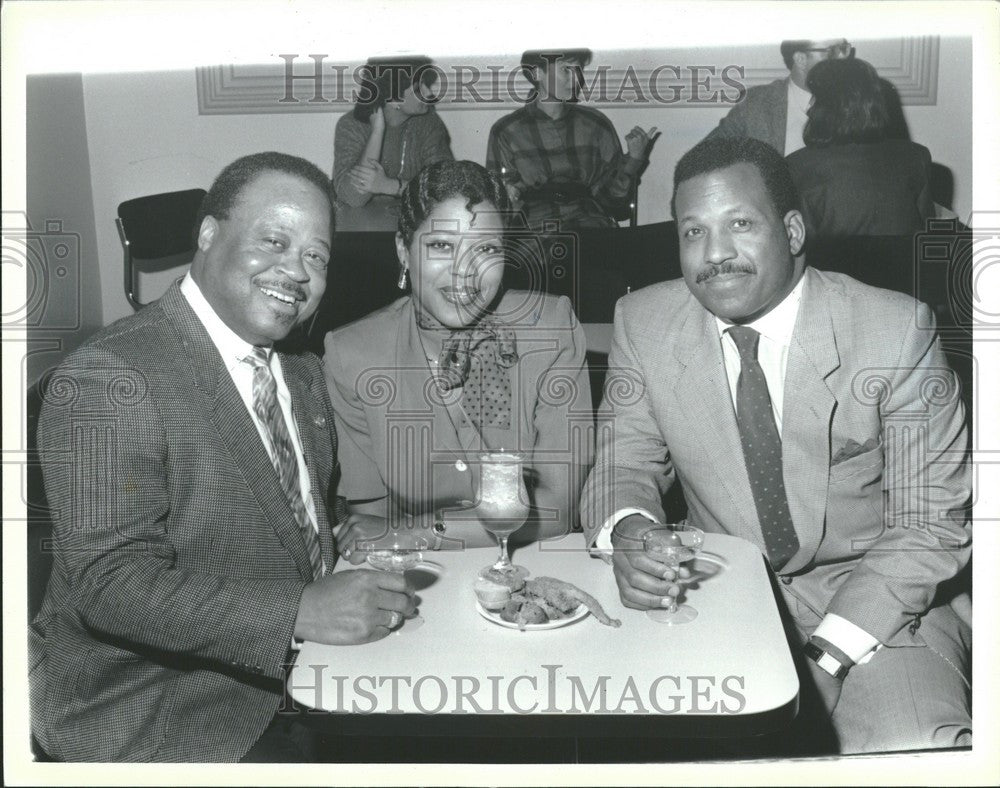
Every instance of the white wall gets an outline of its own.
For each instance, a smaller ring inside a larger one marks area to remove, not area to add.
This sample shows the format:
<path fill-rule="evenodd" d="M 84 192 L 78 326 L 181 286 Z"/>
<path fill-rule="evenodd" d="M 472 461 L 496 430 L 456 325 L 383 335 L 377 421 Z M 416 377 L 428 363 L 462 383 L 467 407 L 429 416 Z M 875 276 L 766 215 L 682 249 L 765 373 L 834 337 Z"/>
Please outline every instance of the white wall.
<path fill-rule="evenodd" d="M 34 233 L 48 239 L 34 248 L 47 253 L 44 258 L 26 257 L 28 282 L 26 292 L 34 295 L 28 303 L 34 307 L 28 317 L 33 327 L 29 334 L 30 348 L 26 355 L 26 386 L 34 384 L 42 373 L 55 365 L 103 324 L 101 280 L 97 275 L 99 257 L 91 199 L 92 182 L 85 117 L 82 79 L 80 74 L 31 75 L 26 81 L 26 111 L 25 124 L 27 188 L 27 218 Z M 74 251 L 60 264 L 54 253 L 59 236 L 65 236 Z M 44 270 L 33 270 L 32 260 L 43 260 Z M 8 249 L 5 235 L 5 263 Z M 4 215 L 5 232 L 9 217 Z"/>
<path fill-rule="evenodd" d="M 208 185 L 225 164 L 246 153 L 274 149 L 304 156 L 328 172 L 332 171 L 334 113 L 312 114 L 198 115 L 195 74 L 192 70 L 143 74 L 85 74 L 83 82 L 105 323 L 131 313 L 121 286 L 121 251 L 114 223 L 117 205 L 123 200 L 151 193 Z M 964 219 L 971 211 L 972 175 L 971 98 L 971 43 L 966 39 L 941 39 L 937 106 L 904 107 L 913 139 L 929 147 L 934 160 L 952 169 L 955 183 L 954 209 Z M 663 133 L 654 150 L 639 192 L 641 224 L 667 219 L 673 169 L 680 156 L 714 127 L 729 108 L 712 106 L 672 106 L 668 108 L 617 108 L 604 110 L 622 134 L 635 125 L 657 126 Z M 489 129 L 507 108 L 440 112 L 452 136 L 455 157 L 483 161 Z M 740 62 L 740 51 L 733 51 L 733 62 Z M 782 66 L 775 47 L 775 67 Z"/>

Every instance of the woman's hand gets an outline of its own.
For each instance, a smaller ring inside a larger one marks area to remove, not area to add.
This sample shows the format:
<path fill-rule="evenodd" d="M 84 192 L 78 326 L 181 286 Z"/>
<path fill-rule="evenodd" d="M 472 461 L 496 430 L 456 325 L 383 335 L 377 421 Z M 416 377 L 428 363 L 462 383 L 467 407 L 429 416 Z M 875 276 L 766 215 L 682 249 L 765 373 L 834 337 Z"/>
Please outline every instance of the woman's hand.
<path fill-rule="evenodd" d="M 371 127 L 371 133 L 376 134 L 374 133 L 383 134 L 386 126 L 384 112 L 384 108 L 380 106 L 373 112 L 369 118 L 369 123 Z"/>
<path fill-rule="evenodd" d="M 342 557 L 354 565 L 364 563 L 366 556 L 365 550 L 359 549 L 364 543 L 374 541 L 380 537 L 384 536 L 389 532 L 390 528 L 387 518 L 371 514 L 351 513 L 337 535 L 337 548 Z"/>
<path fill-rule="evenodd" d="M 380 162 L 374 159 L 368 159 L 365 163 L 357 165 L 350 170 L 349 175 L 351 182 L 355 189 L 362 193 L 369 194 L 387 194 L 394 195 L 399 192 L 399 182 L 386 176 L 384 169 Z"/>
<path fill-rule="evenodd" d="M 521 190 L 519 186 L 513 183 L 504 183 L 507 192 L 508 198 L 511 205 L 512 209 L 516 210 L 520 207 L 521 201 Z"/>

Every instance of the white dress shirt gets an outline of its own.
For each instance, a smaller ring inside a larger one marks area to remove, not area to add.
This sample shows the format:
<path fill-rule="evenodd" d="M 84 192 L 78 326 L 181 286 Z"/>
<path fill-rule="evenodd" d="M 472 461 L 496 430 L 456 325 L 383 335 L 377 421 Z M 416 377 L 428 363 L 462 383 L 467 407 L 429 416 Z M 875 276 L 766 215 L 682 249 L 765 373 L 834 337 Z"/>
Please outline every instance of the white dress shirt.
<path fill-rule="evenodd" d="M 246 407 L 273 462 L 274 452 L 268 431 L 255 412 L 253 406 L 253 367 L 242 360 L 251 353 L 253 346 L 241 338 L 226 325 L 205 298 L 197 284 L 190 275 L 186 275 L 180 285 L 180 290 L 205 328 L 221 356 L 224 364 Z M 283 376 L 279 355 L 272 352 L 269 359 L 269 367 L 275 379 L 279 405 L 295 451 L 299 474 L 299 481 L 305 508 L 314 529 L 318 532 L 315 506 L 311 492 L 311 485 L 300 438 L 292 409 L 291 397 Z"/>
<path fill-rule="evenodd" d="M 780 437 L 782 429 L 782 412 L 784 397 L 784 384 L 789 350 L 805 279 L 804 275 L 784 300 L 760 318 L 745 325 L 759 333 L 758 360 L 767 383 L 776 425 Z M 879 644 L 875 638 L 849 621 L 834 614 L 827 614 L 813 634 L 825 639 L 839 648 L 857 663 L 867 662 Z M 741 365 L 739 352 L 733 339 L 727 330 L 732 325 L 716 318 L 727 376 L 734 409 L 736 405 L 737 388 Z M 625 508 L 615 512 L 603 525 L 594 545 L 594 552 L 612 552 L 611 535 L 614 526 L 626 516 L 639 514 L 655 522 L 655 518 L 647 511 L 636 508 Z"/>
<path fill-rule="evenodd" d="M 808 119 L 807 112 L 812 100 L 812 93 L 796 85 L 793 80 L 789 78 L 788 83 L 784 156 L 786 156 L 806 146 L 802 137 L 804 128 Z"/>

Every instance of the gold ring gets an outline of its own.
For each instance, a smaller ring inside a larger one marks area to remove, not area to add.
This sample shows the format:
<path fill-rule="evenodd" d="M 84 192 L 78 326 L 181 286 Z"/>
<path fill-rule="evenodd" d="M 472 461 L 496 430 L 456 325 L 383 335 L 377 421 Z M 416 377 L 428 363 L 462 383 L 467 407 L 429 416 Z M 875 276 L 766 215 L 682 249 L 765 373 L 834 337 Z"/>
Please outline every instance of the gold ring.
<path fill-rule="evenodd" d="M 402 620 L 402 615 L 397 611 L 392 611 L 390 615 L 391 617 L 389 629 L 394 629 L 399 625 Z"/>

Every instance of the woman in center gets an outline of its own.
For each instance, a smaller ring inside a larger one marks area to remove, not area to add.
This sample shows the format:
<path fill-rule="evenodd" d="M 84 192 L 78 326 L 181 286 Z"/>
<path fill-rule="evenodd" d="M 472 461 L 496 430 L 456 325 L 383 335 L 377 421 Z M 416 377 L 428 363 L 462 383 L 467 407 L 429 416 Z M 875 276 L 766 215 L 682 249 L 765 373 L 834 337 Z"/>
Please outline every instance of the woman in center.
<path fill-rule="evenodd" d="M 442 161 L 426 167 L 408 183 L 402 194 L 396 245 L 400 267 L 399 287 L 410 292 L 386 307 L 327 335 L 325 342 L 325 373 L 336 416 L 341 474 L 337 495 L 347 498 L 351 516 L 338 536 L 338 549 L 352 563 L 363 560 L 356 546 L 385 532 L 386 527 L 412 526 L 425 529 L 430 546 L 449 549 L 496 544 L 475 514 L 482 453 L 502 451 L 523 453 L 529 512 L 526 524 L 511 536 L 512 545 L 562 535 L 575 526 L 580 489 L 592 460 L 593 426 L 584 334 L 567 298 L 503 288 L 505 220 L 509 214 L 506 190 L 497 178 L 471 161 Z"/>

